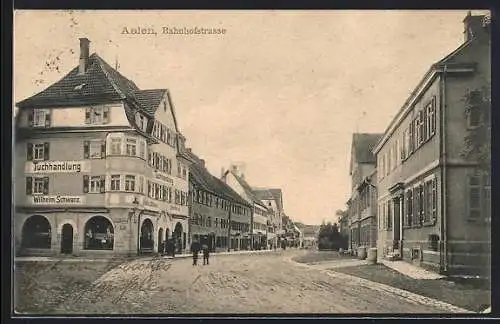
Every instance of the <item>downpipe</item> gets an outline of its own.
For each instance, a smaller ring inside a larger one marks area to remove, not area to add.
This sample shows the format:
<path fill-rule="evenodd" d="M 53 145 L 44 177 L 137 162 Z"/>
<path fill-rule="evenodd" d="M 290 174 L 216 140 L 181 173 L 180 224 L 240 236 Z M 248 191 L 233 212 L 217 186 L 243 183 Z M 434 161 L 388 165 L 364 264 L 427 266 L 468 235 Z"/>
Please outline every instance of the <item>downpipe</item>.
<path fill-rule="evenodd" d="M 448 259 L 447 236 L 447 190 L 446 192 L 447 184 L 447 171 L 446 132 L 445 128 L 446 120 L 446 82 L 447 64 L 444 65 L 443 75 L 441 79 L 441 93 L 440 108 L 441 112 L 440 117 L 440 121 L 441 153 L 441 161 L 442 166 L 441 171 L 441 231 L 443 257 L 442 271 L 445 275 L 448 271 Z"/>

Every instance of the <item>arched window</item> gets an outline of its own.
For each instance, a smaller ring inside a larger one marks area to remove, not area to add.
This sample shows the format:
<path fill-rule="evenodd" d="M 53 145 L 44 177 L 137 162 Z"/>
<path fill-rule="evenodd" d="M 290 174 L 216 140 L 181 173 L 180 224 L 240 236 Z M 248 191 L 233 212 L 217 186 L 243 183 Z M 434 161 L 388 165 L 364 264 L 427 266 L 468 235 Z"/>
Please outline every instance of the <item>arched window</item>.
<path fill-rule="evenodd" d="M 22 233 L 22 239 L 21 246 L 25 248 L 51 249 L 51 227 L 49 221 L 43 216 L 39 215 L 35 215 L 28 218 L 25 222 L 23 226 Z"/>
<path fill-rule="evenodd" d="M 85 225 L 85 232 L 84 249 L 89 250 L 113 250 L 114 244 L 114 229 L 112 224 L 106 217 L 100 216 L 95 216 L 89 219 Z"/>

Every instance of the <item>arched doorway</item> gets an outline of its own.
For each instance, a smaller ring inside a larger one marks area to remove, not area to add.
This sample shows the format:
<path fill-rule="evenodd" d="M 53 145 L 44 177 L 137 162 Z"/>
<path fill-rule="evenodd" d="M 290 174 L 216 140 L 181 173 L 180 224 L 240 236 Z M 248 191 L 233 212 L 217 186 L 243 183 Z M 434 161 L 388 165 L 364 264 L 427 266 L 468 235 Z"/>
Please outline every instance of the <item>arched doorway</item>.
<path fill-rule="evenodd" d="M 51 249 L 51 227 L 49 221 L 43 216 L 39 215 L 35 215 L 28 218 L 25 222 L 22 229 L 22 235 L 21 248 Z"/>
<path fill-rule="evenodd" d="M 163 228 L 160 228 L 158 232 L 157 250 L 160 254 L 161 253 L 163 249 L 162 250 L 163 238 Z"/>
<path fill-rule="evenodd" d="M 84 250 L 113 250 L 114 244 L 114 228 L 112 224 L 106 217 L 102 216 L 95 216 L 86 221 L 84 232 L 85 230 Z"/>
<path fill-rule="evenodd" d="M 175 226 L 175 227 L 174 231 L 172 235 L 175 243 L 176 251 L 178 253 L 180 253 L 182 251 L 183 247 L 183 243 L 182 239 L 183 235 L 183 229 L 182 224 L 178 222 Z"/>
<path fill-rule="evenodd" d="M 73 229 L 72 225 L 68 224 L 64 224 L 62 228 L 61 235 L 61 253 L 66 254 L 71 254 L 73 251 Z"/>
<path fill-rule="evenodd" d="M 170 231 L 168 227 L 165 232 L 165 241 L 168 241 L 169 239 L 169 233 Z"/>
<path fill-rule="evenodd" d="M 153 252 L 154 241 L 153 232 L 153 224 L 151 220 L 149 219 L 145 219 L 142 224 L 141 228 L 140 241 L 140 251 L 143 253 L 149 253 Z"/>

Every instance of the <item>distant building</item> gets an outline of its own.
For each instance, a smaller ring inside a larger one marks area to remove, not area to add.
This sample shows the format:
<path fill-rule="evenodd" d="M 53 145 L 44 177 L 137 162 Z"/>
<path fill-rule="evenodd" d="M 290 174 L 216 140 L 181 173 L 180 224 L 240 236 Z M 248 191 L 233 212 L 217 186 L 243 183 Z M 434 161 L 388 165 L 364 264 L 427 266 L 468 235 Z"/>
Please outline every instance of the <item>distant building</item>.
<path fill-rule="evenodd" d="M 373 176 L 376 171 L 376 160 L 372 150 L 383 134 L 354 133 L 352 138 L 350 169 L 351 183 L 351 197 L 348 203 L 348 220 L 344 221 L 349 228 L 349 249 L 356 251 L 358 247 L 376 247 L 377 224 L 376 191 L 376 182 Z"/>
<path fill-rule="evenodd" d="M 14 150 L 15 199 L 14 234 L 16 253 L 36 255 L 52 254 L 95 255 L 132 254 L 157 252 L 160 244 L 168 237 L 174 238 L 180 251 L 186 248 L 188 217 L 188 180 L 187 163 L 179 154 L 185 140 L 178 127 L 170 92 L 166 89 L 142 90 L 95 54 L 89 55 L 89 39 L 80 38 L 80 58 L 77 66 L 58 81 L 39 93 L 18 103 Z"/>
<path fill-rule="evenodd" d="M 460 47 L 438 62 L 433 64 L 391 122 L 382 138 L 373 150 L 377 157 L 379 226 L 378 235 L 378 256 L 390 258 L 401 257 L 406 261 L 437 271 L 451 275 L 490 275 L 491 261 L 491 185 L 489 172 L 479 167 L 476 159 L 463 157 L 462 153 L 466 145 L 466 137 L 484 123 L 490 123 L 488 111 L 482 109 L 481 103 L 484 96 L 491 98 L 491 56 L 490 24 L 487 16 L 473 16 L 469 14 L 464 20 L 464 42 Z M 463 100 L 467 95 L 471 98 L 468 104 Z"/>
<path fill-rule="evenodd" d="M 255 194 L 264 204 L 268 208 L 269 212 L 268 228 L 267 235 L 267 240 L 270 247 L 278 247 L 279 239 L 280 232 L 282 227 L 282 215 L 284 214 L 283 205 L 283 197 L 281 189 L 273 188 L 254 188 L 252 189 Z"/>
<path fill-rule="evenodd" d="M 246 219 L 251 215 L 252 209 L 252 205 L 247 202 L 228 186 L 218 178 L 210 174 L 205 165 L 205 161 L 194 154 L 191 149 L 188 149 L 182 154 L 191 162 L 189 168 L 190 195 L 191 199 L 190 210 L 190 218 L 189 231 L 191 239 L 208 245 L 212 251 L 226 251 L 230 249 L 239 249 L 238 243 L 231 246 L 231 223 L 237 232 L 247 222 L 242 222 L 241 219 Z"/>
<path fill-rule="evenodd" d="M 263 202 L 259 200 L 252 190 L 251 186 L 246 182 L 244 173 L 242 171 L 237 165 L 231 165 L 230 169 L 223 172 L 221 180 L 229 186 L 251 205 L 252 205 L 252 212 L 250 215 L 246 215 L 239 220 L 238 225 L 235 222 L 234 234 L 232 234 L 232 238 L 236 244 L 242 249 L 252 249 L 265 247 L 267 242 L 268 209 Z"/>

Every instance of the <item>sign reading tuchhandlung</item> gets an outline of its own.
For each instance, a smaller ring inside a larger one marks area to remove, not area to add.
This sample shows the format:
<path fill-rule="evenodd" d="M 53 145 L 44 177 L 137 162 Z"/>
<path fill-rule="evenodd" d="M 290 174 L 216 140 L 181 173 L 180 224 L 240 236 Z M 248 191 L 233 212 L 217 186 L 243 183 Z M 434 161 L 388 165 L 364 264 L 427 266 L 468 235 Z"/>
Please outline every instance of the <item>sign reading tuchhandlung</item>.
<path fill-rule="evenodd" d="M 40 161 L 38 162 L 27 162 L 25 168 L 25 173 L 74 173 L 89 172 L 89 165 L 87 161 Z"/>

